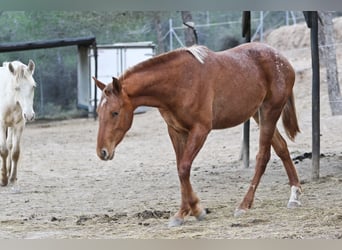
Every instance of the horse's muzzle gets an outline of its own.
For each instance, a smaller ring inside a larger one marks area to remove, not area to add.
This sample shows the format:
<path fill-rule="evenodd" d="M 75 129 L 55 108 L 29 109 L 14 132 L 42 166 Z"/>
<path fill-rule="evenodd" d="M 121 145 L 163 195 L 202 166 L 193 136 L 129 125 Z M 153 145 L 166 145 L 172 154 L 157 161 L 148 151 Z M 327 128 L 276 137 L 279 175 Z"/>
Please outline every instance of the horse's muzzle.
<path fill-rule="evenodd" d="M 29 114 L 24 113 L 24 117 L 26 121 L 31 122 L 29 121 L 34 121 L 35 119 L 35 113 L 33 112 Z"/>
<path fill-rule="evenodd" d="M 110 154 L 106 148 L 101 148 L 103 149 L 98 150 L 98 157 L 102 160 L 106 160 L 104 161 L 111 160 L 112 160 L 114 156 L 114 149 L 113 152 Z"/>

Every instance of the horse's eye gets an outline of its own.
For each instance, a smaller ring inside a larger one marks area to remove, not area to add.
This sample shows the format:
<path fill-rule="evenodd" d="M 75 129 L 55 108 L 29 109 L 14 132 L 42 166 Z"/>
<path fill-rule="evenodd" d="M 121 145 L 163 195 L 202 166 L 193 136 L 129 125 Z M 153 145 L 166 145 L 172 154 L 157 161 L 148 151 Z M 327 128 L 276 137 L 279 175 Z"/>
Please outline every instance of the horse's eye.
<path fill-rule="evenodd" d="M 119 113 L 115 111 L 114 111 L 111 113 L 113 117 L 116 117 Z"/>

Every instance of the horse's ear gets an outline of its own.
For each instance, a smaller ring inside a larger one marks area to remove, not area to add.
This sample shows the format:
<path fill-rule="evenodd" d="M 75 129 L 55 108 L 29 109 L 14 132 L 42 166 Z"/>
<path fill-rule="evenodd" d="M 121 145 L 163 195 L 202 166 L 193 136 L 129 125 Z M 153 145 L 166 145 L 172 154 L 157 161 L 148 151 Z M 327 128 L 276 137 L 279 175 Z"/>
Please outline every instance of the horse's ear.
<path fill-rule="evenodd" d="M 9 63 L 8 65 L 9 71 L 13 74 L 15 74 L 15 70 L 12 64 L 13 63 Z"/>
<path fill-rule="evenodd" d="M 35 67 L 35 63 L 30 59 L 28 65 L 28 69 L 31 73 L 33 75 Z"/>
<path fill-rule="evenodd" d="M 92 77 L 95 82 L 96 86 L 100 89 L 103 90 L 106 86 L 106 85 L 94 77 Z"/>
<path fill-rule="evenodd" d="M 113 89 L 116 93 L 116 94 L 120 94 L 122 88 L 121 84 L 117 78 L 113 77 L 112 76 L 113 82 L 112 81 Z"/>

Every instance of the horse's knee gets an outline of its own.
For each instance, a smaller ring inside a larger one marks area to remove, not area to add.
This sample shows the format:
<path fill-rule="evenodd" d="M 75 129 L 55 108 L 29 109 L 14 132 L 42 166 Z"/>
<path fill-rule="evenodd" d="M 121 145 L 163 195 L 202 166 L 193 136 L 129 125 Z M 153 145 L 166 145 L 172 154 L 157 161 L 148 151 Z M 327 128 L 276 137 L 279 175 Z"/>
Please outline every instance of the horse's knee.
<path fill-rule="evenodd" d="M 0 156 L 4 159 L 6 159 L 8 155 L 9 150 L 8 149 L 6 145 L 5 144 L 1 144 L 3 145 L 0 145 Z"/>
<path fill-rule="evenodd" d="M 178 168 L 178 175 L 181 182 L 184 181 L 185 181 L 189 180 L 190 176 L 191 163 L 185 162 L 187 163 L 182 163 Z"/>
<path fill-rule="evenodd" d="M 16 162 L 18 161 L 20 154 L 20 149 L 18 148 L 14 148 L 11 153 L 12 160 Z"/>

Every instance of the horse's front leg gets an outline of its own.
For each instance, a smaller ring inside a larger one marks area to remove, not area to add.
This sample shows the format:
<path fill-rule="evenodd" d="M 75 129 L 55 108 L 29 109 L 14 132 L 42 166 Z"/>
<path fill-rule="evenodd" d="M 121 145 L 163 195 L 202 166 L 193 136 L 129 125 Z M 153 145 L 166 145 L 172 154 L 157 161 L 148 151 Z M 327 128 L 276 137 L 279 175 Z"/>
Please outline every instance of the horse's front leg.
<path fill-rule="evenodd" d="M 173 129 L 174 128 L 169 127 L 169 134 L 173 144 L 175 151 L 177 159 L 177 166 L 180 183 L 181 191 L 181 205 L 179 210 L 171 219 L 169 223 L 169 227 L 182 225 L 184 223 L 184 219 L 187 215 L 191 215 L 195 216 L 198 220 L 202 220 L 205 216 L 205 210 L 201 207 L 199 203 L 199 199 L 193 190 L 190 180 L 190 172 L 193 161 L 199 151 L 202 147 L 207 137 L 209 131 L 201 126 L 198 126 L 190 131 L 189 133 L 180 133 Z"/>
<path fill-rule="evenodd" d="M 7 169 L 6 164 L 8 153 L 8 149 L 6 143 L 6 128 L 4 125 L 0 125 L 0 154 L 2 161 L 1 176 L 0 185 L 2 186 L 6 186 L 8 183 Z"/>
<path fill-rule="evenodd" d="M 7 136 L 6 143 L 8 151 L 7 164 L 7 176 L 9 177 L 12 171 L 12 158 L 10 157 L 11 155 L 11 151 L 13 146 L 12 135 L 12 129 L 10 126 L 7 130 Z"/>
<path fill-rule="evenodd" d="M 23 122 L 14 127 L 9 129 L 8 138 L 11 142 L 9 147 L 10 151 L 11 166 L 9 174 L 9 180 L 11 184 L 15 184 L 15 183 L 17 179 L 17 168 L 20 155 L 20 142 L 24 126 Z"/>

